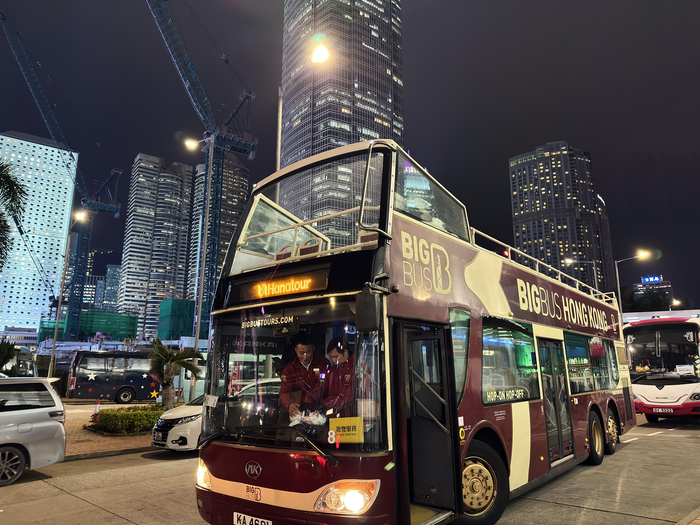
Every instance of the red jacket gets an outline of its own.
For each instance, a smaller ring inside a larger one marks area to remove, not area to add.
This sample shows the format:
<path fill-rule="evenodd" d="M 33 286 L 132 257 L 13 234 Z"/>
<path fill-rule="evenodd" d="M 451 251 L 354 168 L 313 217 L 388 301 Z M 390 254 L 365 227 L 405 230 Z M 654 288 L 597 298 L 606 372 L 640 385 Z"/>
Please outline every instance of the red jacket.
<path fill-rule="evenodd" d="M 318 383 L 319 374 L 326 368 L 329 363 L 326 358 L 316 353 L 314 353 L 308 370 L 302 365 L 297 356 L 284 368 L 281 378 L 280 398 L 287 410 L 292 402 L 301 404 L 305 397 Z"/>
<path fill-rule="evenodd" d="M 355 369 L 354 354 L 350 354 L 349 360 L 341 365 L 330 364 L 323 370 L 323 376 L 313 389 L 304 397 L 304 402 L 311 404 L 316 410 L 321 404 L 328 409 L 332 408 L 334 416 L 339 414 L 343 417 L 350 417 L 355 415 L 356 409 L 354 405 L 355 395 Z"/>

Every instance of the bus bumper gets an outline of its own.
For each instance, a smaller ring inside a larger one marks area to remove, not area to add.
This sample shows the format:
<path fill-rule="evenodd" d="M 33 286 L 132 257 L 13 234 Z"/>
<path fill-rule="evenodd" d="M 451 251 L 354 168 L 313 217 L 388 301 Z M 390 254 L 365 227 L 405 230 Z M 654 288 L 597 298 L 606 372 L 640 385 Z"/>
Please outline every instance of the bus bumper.
<path fill-rule="evenodd" d="M 357 525 L 358 521 L 365 525 L 377 525 L 391 523 L 391 517 L 386 514 L 379 516 L 371 516 L 371 507 L 367 513 L 357 516 L 344 516 L 329 514 L 299 511 L 243 500 L 220 494 L 195 486 L 197 503 L 200 516 L 208 523 L 238 525 L 234 518 L 234 512 L 247 518 L 239 523 L 258 523 L 262 525 L 283 523 L 293 525 Z"/>
<path fill-rule="evenodd" d="M 635 411 L 639 414 L 647 414 L 661 417 L 684 416 L 700 416 L 700 401 L 692 401 L 684 403 L 681 405 L 670 406 L 658 405 L 650 405 L 635 401 Z"/>

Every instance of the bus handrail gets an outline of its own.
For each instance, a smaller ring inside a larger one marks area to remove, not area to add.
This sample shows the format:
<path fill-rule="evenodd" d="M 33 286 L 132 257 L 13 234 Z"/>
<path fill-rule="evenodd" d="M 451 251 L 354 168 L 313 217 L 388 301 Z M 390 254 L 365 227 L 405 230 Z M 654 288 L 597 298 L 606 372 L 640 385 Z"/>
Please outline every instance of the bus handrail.
<path fill-rule="evenodd" d="M 523 264 L 513 258 L 513 253 L 526 260 L 534 263 L 534 269 L 537 273 L 541 273 L 547 275 L 547 271 L 555 274 L 558 281 L 567 286 L 574 288 L 610 305 L 617 309 L 617 300 L 614 292 L 602 292 L 562 271 L 547 264 L 538 259 L 488 235 L 472 227 L 471 230 L 473 243 L 478 246 L 477 242 L 477 235 L 503 248 L 505 252 L 504 256 L 509 259 L 517 263 Z"/>

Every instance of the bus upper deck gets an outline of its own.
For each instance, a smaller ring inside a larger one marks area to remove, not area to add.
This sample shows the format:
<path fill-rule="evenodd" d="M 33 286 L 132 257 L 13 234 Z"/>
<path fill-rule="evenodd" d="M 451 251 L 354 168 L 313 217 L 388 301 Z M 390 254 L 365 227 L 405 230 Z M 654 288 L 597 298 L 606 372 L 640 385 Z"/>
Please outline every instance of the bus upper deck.
<path fill-rule="evenodd" d="M 620 320 L 614 295 L 598 291 L 509 247 L 506 257 L 476 245 L 477 238 L 495 241 L 470 227 L 465 207 L 392 141 L 375 141 L 339 148 L 288 167 L 259 185 L 233 238 L 221 273 L 213 308 L 197 495 L 201 515 L 210 522 L 229 516 L 273 522 L 342 523 L 342 516 L 361 516 L 368 523 L 444 523 L 463 516 L 477 523 L 492 523 L 499 518 L 508 499 L 586 460 L 595 464 L 614 451 L 620 435 L 635 425 Z"/>

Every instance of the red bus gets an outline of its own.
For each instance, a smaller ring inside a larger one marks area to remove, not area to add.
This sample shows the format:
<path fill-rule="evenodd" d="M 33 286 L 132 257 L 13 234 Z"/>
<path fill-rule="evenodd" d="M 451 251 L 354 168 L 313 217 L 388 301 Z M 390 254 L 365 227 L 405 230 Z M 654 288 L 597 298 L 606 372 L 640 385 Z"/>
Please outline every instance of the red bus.
<path fill-rule="evenodd" d="M 200 515 L 211 524 L 440 524 L 461 518 L 467 523 L 496 523 L 509 500 L 585 461 L 598 465 L 635 421 L 618 310 L 613 293 L 601 293 L 507 246 L 506 257 L 480 246 L 486 237 L 469 226 L 465 207 L 393 141 L 379 140 L 341 147 L 287 167 L 259 183 L 228 249 L 213 305 L 196 495 Z"/>
<path fill-rule="evenodd" d="M 630 362 L 630 372 L 636 412 L 644 414 L 648 422 L 656 423 L 660 417 L 700 416 L 700 358 L 698 348 L 698 337 L 700 330 L 700 319 L 684 317 L 670 317 L 635 321 L 622 327 Z"/>

